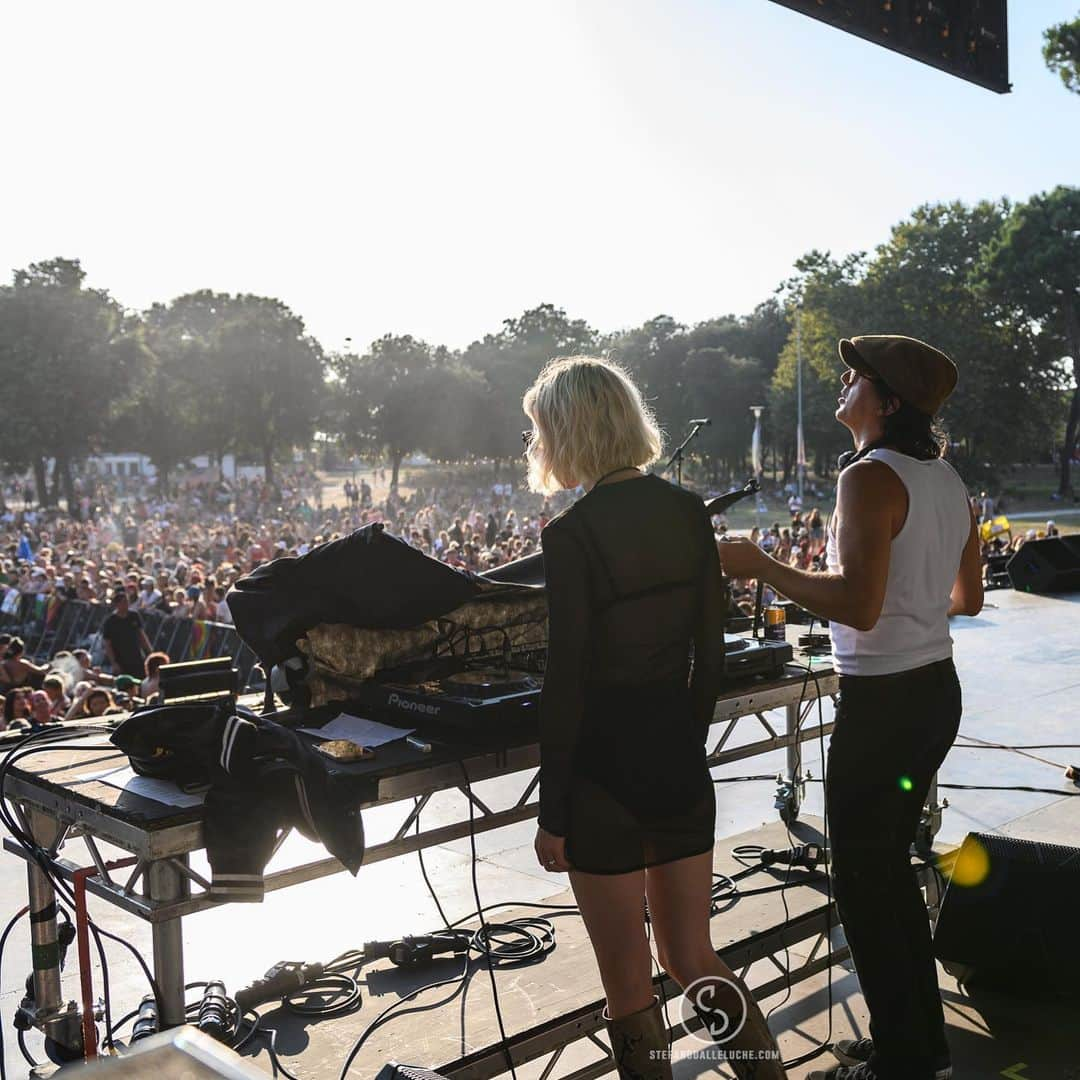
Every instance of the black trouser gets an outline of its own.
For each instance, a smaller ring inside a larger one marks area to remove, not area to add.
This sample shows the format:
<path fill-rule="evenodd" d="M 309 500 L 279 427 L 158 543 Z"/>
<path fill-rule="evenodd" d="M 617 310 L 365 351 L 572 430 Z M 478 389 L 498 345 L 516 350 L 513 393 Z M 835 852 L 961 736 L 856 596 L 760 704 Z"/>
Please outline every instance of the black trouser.
<path fill-rule="evenodd" d="M 926 906 L 910 862 L 909 851 L 933 777 L 957 735 L 961 713 L 961 690 L 951 658 L 897 674 L 878 676 L 840 676 L 835 724 L 828 753 L 826 791 L 835 896 L 846 937 L 871 1018 L 870 1028 L 875 1047 L 871 1065 L 882 1080 L 930 1080 L 935 1066 L 949 1059 Z"/>

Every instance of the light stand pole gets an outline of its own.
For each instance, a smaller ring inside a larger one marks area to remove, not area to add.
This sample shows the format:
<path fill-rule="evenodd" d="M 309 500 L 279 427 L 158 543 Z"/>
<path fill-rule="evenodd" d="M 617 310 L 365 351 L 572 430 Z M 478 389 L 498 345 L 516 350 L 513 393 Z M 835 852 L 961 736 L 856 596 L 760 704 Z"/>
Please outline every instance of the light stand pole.
<path fill-rule="evenodd" d="M 751 454 L 755 480 L 760 484 L 763 472 L 763 467 L 761 441 L 761 416 L 764 409 L 763 405 L 753 405 L 749 407 L 754 417 L 754 426 L 752 438 Z M 760 533 L 761 496 L 757 494 L 755 499 L 756 527 Z"/>
<path fill-rule="evenodd" d="M 803 421 L 802 362 L 801 321 L 801 308 L 796 315 L 797 373 L 797 458 L 796 464 L 798 500 L 801 508 L 803 498 L 805 474 L 805 455 Z"/>

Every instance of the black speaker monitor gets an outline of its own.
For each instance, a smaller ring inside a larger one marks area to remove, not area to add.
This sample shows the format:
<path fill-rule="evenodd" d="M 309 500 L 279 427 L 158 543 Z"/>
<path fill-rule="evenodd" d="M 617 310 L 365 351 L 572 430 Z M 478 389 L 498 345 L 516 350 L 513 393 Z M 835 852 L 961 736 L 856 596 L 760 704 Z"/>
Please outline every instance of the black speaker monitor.
<path fill-rule="evenodd" d="M 1040 593 L 1080 591 L 1080 534 L 1025 542 L 1007 563 L 1007 571 L 1015 589 Z"/>
<path fill-rule="evenodd" d="M 1077 932 L 1077 914 L 1080 910 L 1080 849 L 991 834 L 970 833 L 964 840 L 942 901 L 934 936 L 934 953 L 949 969 L 964 979 L 1020 994 L 1036 987 L 1076 988 L 1080 954 L 1080 936 Z"/>

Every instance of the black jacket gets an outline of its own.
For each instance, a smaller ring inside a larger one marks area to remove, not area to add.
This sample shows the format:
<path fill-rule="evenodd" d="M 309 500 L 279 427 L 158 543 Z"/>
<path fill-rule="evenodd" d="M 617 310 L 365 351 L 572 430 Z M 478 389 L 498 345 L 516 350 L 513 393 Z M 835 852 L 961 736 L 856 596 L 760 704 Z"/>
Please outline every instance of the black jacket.
<path fill-rule="evenodd" d="M 337 623 L 366 628 L 409 628 L 452 610 L 479 592 L 480 585 L 472 574 L 440 563 L 374 523 L 363 527 L 339 540 L 319 545 L 304 556 L 280 558 L 261 565 L 231 586 L 226 599 L 238 633 L 265 665 L 274 665 L 298 654 L 295 642 L 316 625 Z"/>
<path fill-rule="evenodd" d="M 261 901 L 264 892 L 262 872 L 275 847 L 279 830 L 293 826 L 311 840 L 319 841 L 355 875 L 364 858 L 364 835 L 348 772 L 317 751 L 296 732 L 240 706 L 234 709 L 202 705 L 169 705 L 147 708 L 131 715 L 112 735 L 112 742 L 127 753 L 136 772 L 185 784 L 209 783 L 205 806 L 204 837 L 212 874 L 210 897 L 224 901 Z"/>

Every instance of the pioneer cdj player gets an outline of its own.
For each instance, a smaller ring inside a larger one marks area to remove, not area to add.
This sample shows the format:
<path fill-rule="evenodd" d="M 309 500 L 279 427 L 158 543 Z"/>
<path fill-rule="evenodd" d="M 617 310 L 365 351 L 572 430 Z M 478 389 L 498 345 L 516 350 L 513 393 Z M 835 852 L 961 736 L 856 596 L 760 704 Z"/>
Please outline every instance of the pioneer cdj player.
<path fill-rule="evenodd" d="M 519 653 L 510 651 L 481 656 L 444 655 L 413 663 L 373 679 L 355 680 L 338 675 L 333 677 L 353 701 L 389 722 L 411 721 L 417 726 L 432 726 L 472 730 L 537 725 L 547 648 L 535 648 Z M 793 648 L 785 642 L 725 632 L 725 687 L 758 678 L 772 680 L 782 678 L 785 664 L 793 659 Z M 544 581 L 542 553 L 537 553 L 478 575 L 487 581 L 509 585 L 543 587 Z M 719 514 L 740 499 L 758 490 L 754 480 L 705 504 L 710 514 Z M 723 584 L 727 598 L 726 629 L 749 628 L 758 621 L 743 618 L 731 602 L 726 578 Z"/>
<path fill-rule="evenodd" d="M 493 726 L 504 727 L 536 725 L 543 674 L 521 670 L 492 667 L 464 670 L 440 677 L 429 677 L 411 681 L 400 679 L 381 681 L 366 680 L 348 685 L 349 698 L 390 719 L 399 721 L 410 718 L 417 726 L 434 725 L 442 727 L 475 729 Z"/>
<path fill-rule="evenodd" d="M 442 675 L 430 670 L 383 681 L 370 680 L 348 681 L 345 685 L 350 699 L 392 722 L 410 719 L 418 726 L 426 725 L 473 730 L 489 727 L 536 726 L 543 683 L 543 672 L 493 666 L 470 668 Z M 725 634 L 725 686 L 734 686 L 756 678 L 771 680 L 782 677 L 785 664 L 793 659 L 793 650 L 790 644 Z"/>

